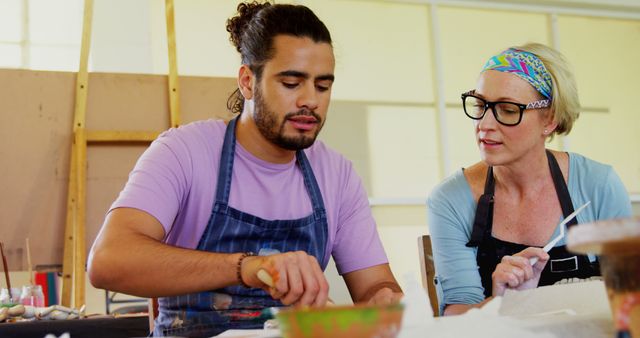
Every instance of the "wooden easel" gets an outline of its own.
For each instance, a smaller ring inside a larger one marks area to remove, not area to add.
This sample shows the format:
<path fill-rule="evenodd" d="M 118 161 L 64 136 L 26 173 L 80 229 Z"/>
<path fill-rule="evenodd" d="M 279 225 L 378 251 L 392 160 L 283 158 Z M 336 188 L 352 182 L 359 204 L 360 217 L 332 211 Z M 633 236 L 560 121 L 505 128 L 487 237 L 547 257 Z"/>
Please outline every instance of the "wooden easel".
<path fill-rule="evenodd" d="M 85 234 L 86 222 L 86 194 L 87 146 L 91 144 L 96 144 L 106 142 L 117 144 L 138 143 L 148 143 L 152 141 L 159 135 L 160 131 L 85 130 L 88 84 L 88 61 L 91 37 L 93 9 L 93 0 L 85 0 L 80 62 L 76 83 L 75 103 L 73 125 L 73 141 L 71 147 L 68 188 L 67 211 L 65 229 L 61 305 L 78 308 L 85 304 L 86 238 Z M 180 123 L 180 109 L 176 51 L 174 15 L 174 0 L 165 0 L 165 6 L 169 61 L 169 83 L 170 127 L 177 127 Z M 73 305 L 70 299 L 73 291 Z"/>

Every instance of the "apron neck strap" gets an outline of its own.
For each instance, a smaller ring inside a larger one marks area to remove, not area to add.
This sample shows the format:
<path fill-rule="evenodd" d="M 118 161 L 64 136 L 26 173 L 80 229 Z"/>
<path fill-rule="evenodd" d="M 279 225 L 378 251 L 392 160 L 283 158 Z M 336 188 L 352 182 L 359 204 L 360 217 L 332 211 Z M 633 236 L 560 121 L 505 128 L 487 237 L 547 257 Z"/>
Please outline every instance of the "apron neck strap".
<path fill-rule="evenodd" d="M 571 214 L 574 210 L 573 205 L 564 177 L 557 161 L 551 151 L 547 150 L 546 149 L 546 153 L 549 165 L 550 170 L 554 185 L 560 204 L 564 217 L 566 217 Z M 578 223 L 575 217 L 566 225 L 569 227 Z"/>
<path fill-rule="evenodd" d="M 233 160 L 235 152 L 236 140 L 235 133 L 237 122 L 240 116 L 238 116 L 229 121 L 225 133 L 219 167 L 215 201 L 226 205 L 228 202 L 231 185 L 231 177 L 233 170 Z"/>
<path fill-rule="evenodd" d="M 487 172 L 484 189 L 484 194 L 479 197 L 471 237 L 469 241 L 466 245 L 468 247 L 478 247 L 485 237 L 490 234 L 492 226 L 495 185 L 493 174 L 493 168 L 489 165 Z"/>
<path fill-rule="evenodd" d="M 322 197 L 321 191 L 306 155 L 303 150 L 297 150 L 296 153 L 297 162 L 301 169 L 303 174 L 304 183 L 306 188 L 308 192 L 312 203 L 314 216 L 317 220 L 325 215 L 325 210 L 324 203 Z"/>

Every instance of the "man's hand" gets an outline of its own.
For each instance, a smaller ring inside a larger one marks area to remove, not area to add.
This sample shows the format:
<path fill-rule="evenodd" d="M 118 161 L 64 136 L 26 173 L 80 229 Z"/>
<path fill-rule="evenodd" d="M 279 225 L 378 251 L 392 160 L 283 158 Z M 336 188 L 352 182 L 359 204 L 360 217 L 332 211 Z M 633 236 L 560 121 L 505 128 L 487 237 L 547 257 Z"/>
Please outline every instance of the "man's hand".
<path fill-rule="evenodd" d="M 403 294 L 399 292 L 394 292 L 391 288 L 387 287 L 383 287 L 376 292 L 368 301 L 368 305 L 386 305 L 395 304 L 399 302 L 403 296 Z"/>
<path fill-rule="evenodd" d="M 296 251 L 264 256 L 252 256 L 244 259 L 241 268 L 241 278 L 248 286 L 265 289 L 272 297 L 279 300 L 286 305 L 321 307 L 325 305 L 328 299 L 328 283 L 316 258 L 302 251 Z M 273 286 L 269 286 L 258 278 L 258 273 L 261 270 L 267 271 L 273 282 Z"/>
<path fill-rule="evenodd" d="M 402 291 L 392 273 L 388 264 L 382 264 L 350 272 L 343 275 L 344 278 L 354 303 L 366 303 L 374 305 L 382 305 L 394 303 L 400 300 L 403 296 Z"/>
<path fill-rule="evenodd" d="M 540 278 L 541 273 L 549 259 L 549 255 L 542 249 L 533 247 L 529 247 L 513 256 L 504 256 L 492 274 L 493 288 L 492 292 L 493 296 L 503 296 L 507 288 L 511 289 L 522 290 L 536 288 Z M 534 257 L 538 257 L 538 261 L 531 267 L 530 259 Z"/>

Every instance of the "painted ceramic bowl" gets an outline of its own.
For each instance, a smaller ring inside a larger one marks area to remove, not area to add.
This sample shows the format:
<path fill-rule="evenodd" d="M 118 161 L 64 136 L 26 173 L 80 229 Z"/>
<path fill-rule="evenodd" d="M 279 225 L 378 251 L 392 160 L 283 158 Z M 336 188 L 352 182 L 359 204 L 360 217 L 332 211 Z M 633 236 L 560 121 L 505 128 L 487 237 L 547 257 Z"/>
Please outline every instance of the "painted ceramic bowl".
<path fill-rule="evenodd" d="M 276 316 L 283 338 L 318 338 L 322 337 L 343 338 L 369 338 L 373 337 L 384 338 L 397 337 L 401 327 L 403 308 L 401 304 L 385 306 L 373 306 L 363 305 L 327 307 L 320 309 L 289 309 L 280 311 Z"/>
<path fill-rule="evenodd" d="M 610 220 L 578 225 L 571 228 L 567 235 L 567 245 L 570 250 L 579 253 L 590 253 L 599 255 L 601 271 L 604 279 L 614 320 L 617 337 L 640 337 L 640 217 L 628 219 Z"/>

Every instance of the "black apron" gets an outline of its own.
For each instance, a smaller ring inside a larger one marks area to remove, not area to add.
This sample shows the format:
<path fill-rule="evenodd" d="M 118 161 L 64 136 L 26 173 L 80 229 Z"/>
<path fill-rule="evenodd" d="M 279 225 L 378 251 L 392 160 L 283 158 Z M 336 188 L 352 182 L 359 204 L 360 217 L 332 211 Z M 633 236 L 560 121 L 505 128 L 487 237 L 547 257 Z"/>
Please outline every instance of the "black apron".
<path fill-rule="evenodd" d="M 470 241 L 465 246 L 470 247 L 478 247 L 477 256 L 477 262 L 485 296 L 489 298 L 492 294 L 492 274 L 504 255 L 513 255 L 529 247 L 528 245 L 503 241 L 492 236 L 493 211 L 495 184 L 492 167 L 489 166 L 485 183 L 484 194 L 479 198 Z M 568 252 L 565 245 L 554 247 L 548 252 L 550 259 L 541 274 L 538 286 L 551 285 L 563 279 L 575 278 L 584 279 L 594 276 L 601 276 L 598 261 L 591 263 L 587 255 L 578 255 Z M 574 210 L 570 195 L 563 176 L 555 157 L 547 149 L 546 153 L 551 174 L 564 217 L 570 215 Z M 567 224 L 567 228 L 577 224 L 576 217 Z"/>

